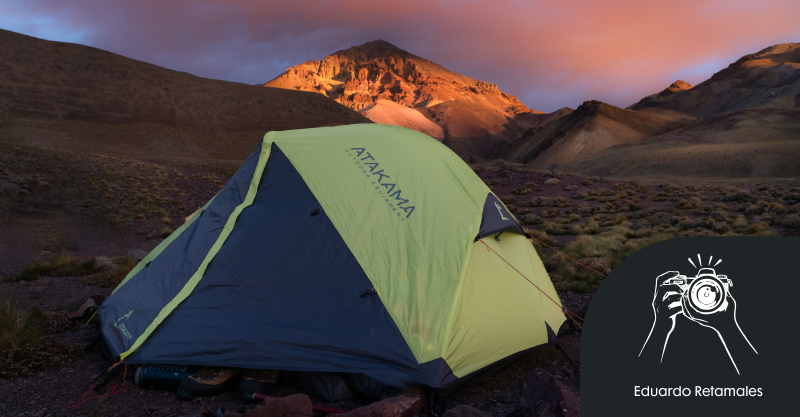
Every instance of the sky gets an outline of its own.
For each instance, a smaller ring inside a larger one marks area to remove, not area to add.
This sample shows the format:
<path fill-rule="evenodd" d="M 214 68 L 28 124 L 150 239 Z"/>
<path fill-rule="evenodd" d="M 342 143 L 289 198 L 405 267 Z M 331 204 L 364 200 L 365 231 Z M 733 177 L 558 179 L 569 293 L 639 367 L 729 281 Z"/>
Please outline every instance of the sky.
<path fill-rule="evenodd" d="M 466 76 L 492 83 L 534 109 L 549 112 L 565 107 L 575 108 L 587 100 L 599 100 L 625 108 L 647 95 L 661 91 L 678 79 L 697 85 L 742 56 L 779 43 L 800 42 L 800 1 L 796 0 L 442 0 L 385 1 L 373 0 L 5 0 L 0 3 L 0 28 L 49 40 L 84 44 L 157 65 L 206 77 L 254 84 L 268 82 L 291 66 L 379 38 Z"/>

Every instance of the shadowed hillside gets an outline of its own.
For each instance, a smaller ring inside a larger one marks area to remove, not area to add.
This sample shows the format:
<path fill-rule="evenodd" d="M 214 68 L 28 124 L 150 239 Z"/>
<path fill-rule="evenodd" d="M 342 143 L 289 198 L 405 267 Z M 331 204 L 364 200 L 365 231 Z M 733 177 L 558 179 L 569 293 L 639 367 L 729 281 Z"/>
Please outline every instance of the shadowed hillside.
<path fill-rule="evenodd" d="M 616 145 L 641 141 L 649 137 L 676 129 L 696 121 L 694 118 L 672 111 L 637 111 L 622 109 L 597 101 L 588 101 L 570 114 L 545 125 L 528 131 L 507 150 L 502 153 L 501 157 L 511 162 L 525 163 L 530 167 L 540 169 L 548 169 L 551 165 L 593 155 L 598 152 Z"/>
<path fill-rule="evenodd" d="M 666 177 L 671 176 L 727 178 L 756 177 L 800 177 L 800 165 L 797 160 L 800 153 L 800 110 L 767 109 L 736 112 L 708 118 L 692 126 L 650 138 L 639 143 L 614 147 L 587 158 L 561 163 L 554 166 L 555 170 L 614 177 Z"/>
<path fill-rule="evenodd" d="M 87 46 L 43 40 L 0 29 L 0 133 L 6 141 L 112 154 L 163 156 L 165 151 L 187 153 L 192 156 L 230 159 L 246 157 L 264 133 L 270 131 L 369 122 L 366 118 L 343 106 L 317 94 L 269 88 L 203 78 L 167 69 Z"/>

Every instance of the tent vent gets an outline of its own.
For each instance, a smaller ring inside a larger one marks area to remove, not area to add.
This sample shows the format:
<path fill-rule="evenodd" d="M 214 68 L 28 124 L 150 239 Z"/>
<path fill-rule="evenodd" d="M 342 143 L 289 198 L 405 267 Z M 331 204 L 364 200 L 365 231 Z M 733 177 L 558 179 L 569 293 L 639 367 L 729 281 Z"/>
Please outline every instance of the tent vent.
<path fill-rule="evenodd" d="M 317 215 L 322 211 L 321 207 L 317 207 L 311 214 L 311 216 L 313 216 Z"/>
<path fill-rule="evenodd" d="M 364 297 L 371 296 L 377 294 L 377 291 L 373 288 L 369 288 L 365 293 L 361 295 L 362 299 Z"/>

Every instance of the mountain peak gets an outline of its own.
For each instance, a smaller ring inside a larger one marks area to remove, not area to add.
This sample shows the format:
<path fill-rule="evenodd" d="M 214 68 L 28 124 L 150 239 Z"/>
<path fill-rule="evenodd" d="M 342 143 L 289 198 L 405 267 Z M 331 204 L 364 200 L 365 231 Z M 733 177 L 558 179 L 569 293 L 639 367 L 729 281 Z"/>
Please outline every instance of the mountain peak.
<path fill-rule="evenodd" d="M 367 49 L 384 50 L 394 50 L 403 51 L 393 44 L 381 39 L 377 39 L 363 44 L 355 47 L 359 47 Z"/>
<path fill-rule="evenodd" d="M 682 80 L 677 80 L 666 89 L 665 91 L 669 91 L 674 92 L 691 89 L 692 87 L 690 84 Z"/>
<path fill-rule="evenodd" d="M 515 97 L 500 91 L 496 85 L 467 77 L 449 70 L 437 64 L 409 53 L 384 40 L 378 39 L 331 54 L 318 61 L 310 61 L 288 69 L 285 73 L 268 82 L 263 86 L 318 92 L 356 110 L 361 110 L 373 105 L 379 100 L 390 100 L 407 107 L 425 108 L 453 100 L 470 102 L 510 117 L 518 114 L 532 111 Z"/>

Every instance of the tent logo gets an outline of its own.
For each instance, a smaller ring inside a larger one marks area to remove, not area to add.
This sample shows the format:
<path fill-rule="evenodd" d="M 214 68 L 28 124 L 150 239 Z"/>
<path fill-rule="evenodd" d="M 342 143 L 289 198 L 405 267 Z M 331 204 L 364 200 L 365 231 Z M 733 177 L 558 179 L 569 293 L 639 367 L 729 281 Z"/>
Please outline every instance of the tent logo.
<path fill-rule="evenodd" d="M 697 266 L 690 257 L 689 261 L 698 271 L 694 277 L 688 277 L 676 271 L 669 271 L 657 276 L 655 292 L 652 304 L 655 317 L 652 327 L 639 354 L 640 358 L 650 342 L 651 348 L 660 348 L 660 359 L 662 363 L 669 339 L 676 326 L 676 316 L 681 314 L 692 322 L 711 329 L 717 333 L 737 373 L 741 374 L 729 347 L 729 343 L 736 343 L 742 346 L 748 346 L 756 355 L 758 353 L 743 332 L 736 318 L 736 302 L 730 292 L 733 282 L 725 275 L 720 275 L 712 268 L 722 263 L 720 258 L 712 267 L 713 255 L 708 259 L 708 267 L 702 267 L 701 255 L 697 254 Z"/>
<path fill-rule="evenodd" d="M 501 220 L 505 220 L 505 221 L 509 220 L 509 219 L 505 217 L 503 212 L 500 206 L 497 202 L 494 202 L 494 204 L 500 214 L 501 218 Z"/>
<path fill-rule="evenodd" d="M 411 216 L 416 207 L 410 204 L 410 200 L 402 197 L 402 191 L 396 183 L 390 182 L 392 177 L 386 174 L 384 169 L 378 169 L 379 164 L 372 155 L 363 148 L 350 148 L 345 150 L 353 159 L 355 163 L 367 177 L 374 179 L 371 183 L 380 197 L 384 199 L 390 209 L 403 221 Z"/>
<path fill-rule="evenodd" d="M 132 337 L 132 336 L 124 324 L 125 323 L 120 323 L 123 319 L 127 320 L 132 314 L 134 310 L 132 310 L 123 316 L 118 319 L 117 322 L 113 323 L 114 327 L 117 328 L 129 341 Z"/>

